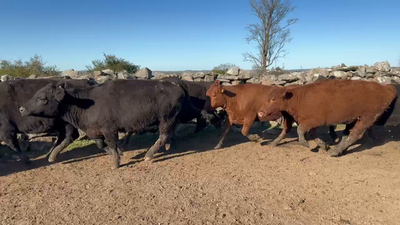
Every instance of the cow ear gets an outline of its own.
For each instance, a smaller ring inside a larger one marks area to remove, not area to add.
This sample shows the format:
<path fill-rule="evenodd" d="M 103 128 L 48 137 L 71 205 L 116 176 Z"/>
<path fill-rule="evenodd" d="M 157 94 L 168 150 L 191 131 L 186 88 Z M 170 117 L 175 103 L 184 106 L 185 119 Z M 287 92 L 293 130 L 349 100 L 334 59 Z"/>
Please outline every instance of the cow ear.
<path fill-rule="evenodd" d="M 292 98 L 293 97 L 293 93 L 291 92 L 286 91 L 286 92 L 283 93 L 282 97 L 284 100 L 288 100 Z"/>
<path fill-rule="evenodd" d="M 55 99 L 58 101 L 59 101 L 63 100 L 65 96 L 65 92 L 64 88 L 60 85 L 56 87 L 55 95 Z"/>

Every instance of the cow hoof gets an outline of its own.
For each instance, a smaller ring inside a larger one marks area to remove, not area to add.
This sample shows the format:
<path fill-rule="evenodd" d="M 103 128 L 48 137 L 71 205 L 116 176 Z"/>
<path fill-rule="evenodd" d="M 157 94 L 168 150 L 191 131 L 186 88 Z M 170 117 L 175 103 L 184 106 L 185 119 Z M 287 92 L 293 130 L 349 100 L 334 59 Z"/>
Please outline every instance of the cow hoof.
<path fill-rule="evenodd" d="M 56 158 L 50 157 L 48 158 L 48 162 L 53 163 L 57 160 L 54 159 Z"/>
<path fill-rule="evenodd" d="M 301 145 L 307 148 L 310 148 L 310 146 L 308 142 L 300 142 Z"/>
<path fill-rule="evenodd" d="M 213 148 L 216 150 L 221 148 L 221 145 L 219 144 Z"/>
<path fill-rule="evenodd" d="M 261 139 L 259 135 L 249 135 L 248 138 L 250 141 L 256 142 L 260 140 Z"/>
<path fill-rule="evenodd" d="M 165 148 L 167 151 L 170 150 L 171 146 L 170 142 L 169 144 L 168 142 L 166 145 L 165 143 Z"/>
<path fill-rule="evenodd" d="M 328 151 L 328 154 L 332 157 L 338 157 L 340 154 L 341 153 L 335 150 L 330 150 L 332 151 Z"/>
<path fill-rule="evenodd" d="M 151 161 L 153 158 L 154 157 L 146 156 L 145 155 L 144 161 Z"/>
<path fill-rule="evenodd" d="M 325 144 L 325 145 L 318 146 L 322 149 L 322 150 L 327 151 L 329 147 L 327 147 L 329 146 Z"/>

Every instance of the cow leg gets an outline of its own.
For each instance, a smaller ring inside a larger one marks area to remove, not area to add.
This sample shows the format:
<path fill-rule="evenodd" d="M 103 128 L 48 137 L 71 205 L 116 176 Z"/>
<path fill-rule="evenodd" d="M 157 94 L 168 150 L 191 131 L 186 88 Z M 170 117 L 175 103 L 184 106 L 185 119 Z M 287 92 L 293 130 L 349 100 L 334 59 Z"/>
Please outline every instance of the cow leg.
<path fill-rule="evenodd" d="M 196 124 L 196 128 L 194 132 L 195 133 L 197 133 L 202 130 L 207 126 L 207 124 L 206 120 L 201 117 L 202 116 L 200 116 L 196 118 L 197 123 Z"/>
<path fill-rule="evenodd" d="M 257 134 L 249 134 L 249 131 L 254 121 L 254 119 L 250 119 L 246 118 L 244 121 L 244 123 L 242 129 L 242 134 L 247 137 L 250 141 L 257 141 L 261 139 L 261 137 Z"/>
<path fill-rule="evenodd" d="M 310 130 L 310 133 L 316 144 L 322 149 L 326 151 L 328 148 L 328 146 L 324 141 L 317 137 L 316 130 L 318 128 L 314 128 Z"/>
<path fill-rule="evenodd" d="M 223 143 L 224 140 L 232 125 L 231 121 L 230 120 L 229 115 L 227 119 L 226 117 L 224 129 L 221 137 L 218 143 L 214 148 L 215 149 L 220 149 L 222 147 Z"/>
<path fill-rule="evenodd" d="M 310 147 L 309 143 L 305 140 L 305 134 L 307 130 L 304 130 L 306 129 L 302 126 L 300 124 L 297 128 L 298 137 L 299 139 L 299 143 L 305 147 L 310 148 Z"/>
<path fill-rule="evenodd" d="M 14 151 L 18 153 L 20 160 L 26 164 L 30 164 L 30 160 L 29 157 L 25 156 L 27 155 L 21 151 L 16 134 L 7 134 L 9 135 L 5 135 L 5 137 L 1 137 L 0 139 L 4 141 L 6 145 L 7 145 Z"/>
<path fill-rule="evenodd" d="M 62 140 L 51 152 L 48 158 L 48 161 L 52 163 L 55 162 L 56 159 L 59 153 L 63 150 L 75 140 L 79 137 L 79 133 L 78 130 L 71 125 L 69 124 L 68 123 L 65 127 L 65 129 L 66 133 L 64 135 L 63 132 L 59 133 L 57 141 L 58 143 L 61 139 Z"/>
<path fill-rule="evenodd" d="M 107 143 L 108 147 L 110 151 L 113 156 L 113 168 L 117 169 L 120 165 L 120 157 L 119 152 L 117 149 L 118 132 L 114 132 L 106 130 L 101 130 L 105 138 L 105 140 Z"/>
<path fill-rule="evenodd" d="M 363 117 L 356 121 L 354 125 L 354 126 L 350 131 L 350 133 L 348 137 L 343 137 L 341 142 L 336 146 L 336 148 L 328 152 L 330 156 L 335 157 L 336 157 L 342 154 L 341 153 L 358 140 L 362 138 L 365 132 L 368 128 L 372 126 L 375 121 L 375 118 L 371 117 Z"/>
<path fill-rule="evenodd" d="M 281 140 L 286 136 L 287 132 L 291 131 L 292 125 L 294 121 L 293 117 L 284 117 L 283 122 L 284 126 L 280 135 L 270 144 L 272 147 L 276 147 Z"/>
<path fill-rule="evenodd" d="M 153 159 L 155 153 L 163 146 L 165 146 L 168 140 L 171 133 L 174 133 L 175 127 L 176 125 L 175 118 L 174 118 L 169 121 L 166 121 L 160 122 L 159 129 L 159 134 L 160 132 L 159 138 L 156 142 L 147 152 L 145 156 L 145 161 L 148 161 Z"/>
<path fill-rule="evenodd" d="M 130 139 L 134 132 L 129 131 L 128 133 L 127 131 L 127 133 L 122 144 L 122 146 L 127 147 L 129 145 Z"/>
<path fill-rule="evenodd" d="M 335 131 L 335 126 L 329 126 L 329 134 L 333 142 L 335 142 L 338 137 Z"/>

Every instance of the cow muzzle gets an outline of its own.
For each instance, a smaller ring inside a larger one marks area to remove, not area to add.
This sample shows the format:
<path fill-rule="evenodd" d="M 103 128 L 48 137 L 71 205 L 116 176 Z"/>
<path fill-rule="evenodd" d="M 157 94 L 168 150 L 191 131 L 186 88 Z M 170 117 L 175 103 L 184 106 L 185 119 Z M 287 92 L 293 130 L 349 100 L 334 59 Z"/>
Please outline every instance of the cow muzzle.
<path fill-rule="evenodd" d="M 259 117 L 262 118 L 267 116 L 267 113 L 262 111 L 259 111 L 258 114 Z"/>
<path fill-rule="evenodd" d="M 29 114 L 28 110 L 24 107 L 23 106 L 19 108 L 19 112 L 20 112 L 22 116 L 28 116 Z"/>

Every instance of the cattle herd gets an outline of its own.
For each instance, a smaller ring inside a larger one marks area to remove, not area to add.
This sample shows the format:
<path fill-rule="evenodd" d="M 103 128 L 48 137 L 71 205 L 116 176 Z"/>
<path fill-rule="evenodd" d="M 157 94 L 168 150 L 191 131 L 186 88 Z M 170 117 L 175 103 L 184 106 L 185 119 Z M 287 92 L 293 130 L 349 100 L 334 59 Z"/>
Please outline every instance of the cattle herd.
<path fill-rule="evenodd" d="M 224 124 L 220 141 L 216 144 L 215 149 L 221 148 L 225 137 L 233 124 L 243 125 L 242 134 L 252 141 L 260 140 L 260 135 L 248 133 L 254 121 L 272 121 L 283 118 L 283 128 L 281 133 L 270 145 L 275 146 L 282 140 L 295 122 L 298 126 L 297 131 L 300 145 L 310 147 L 304 136 L 308 132 L 320 148 L 328 151 L 330 156 L 339 156 L 351 145 L 362 137 L 365 132 L 373 125 L 397 125 L 399 121 L 396 111 L 398 85 L 384 85 L 368 81 L 338 80 L 330 79 L 318 81 L 308 85 L 283 87 L 254 84 L 242 84 L 231 86 L 223 86 L 218 80 L 214 82 L 195 82 L 183 81 L 177 78 L 168 78 L 160 80 L 117 80 L 99 84 L 91 80 L 55 79 L 19 80 L 0 82 L 0 139 L 20 155 L 21 162 L 30 163 L 29 159 L 20 149 L 17 138 L 17 133 L 57 133 L 57 140 L 50 150 L 48 156 L 49 162 L 54 162 L 58 154 L 79 136 L 78 129 L 84 131 L 89 138 L 95 141 L 97 147 L 113 156 L 113 168 L 119 167 L 122 151 L 118 146 L 118 132 L 127 132 L 126 141 L 134 133 L 150 131 L 156 126 L 159 133 L 158 140 L 150 147 L 145 156 L 145 160 L 151 160 L 156 152 L 162 147 L 168 150 L 177 124 L 196 120 L 197 125 L 195 133 L 201 130 L 210 123 L 218 129 Z M 332 149 L 316 135 L 316 128 L 325 125 L 329 125 L 331 138 L 336 139 L 334 126 L 338 124 L 347 124 L 340 142 Z M 223 108 L 222 112 L 217 112 L 216 108 Z"/>

